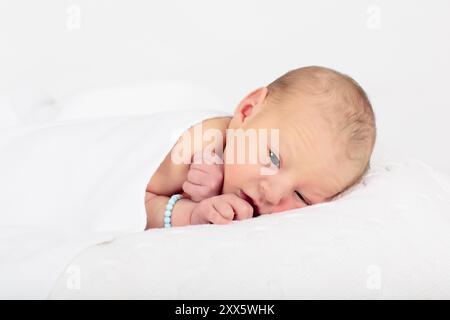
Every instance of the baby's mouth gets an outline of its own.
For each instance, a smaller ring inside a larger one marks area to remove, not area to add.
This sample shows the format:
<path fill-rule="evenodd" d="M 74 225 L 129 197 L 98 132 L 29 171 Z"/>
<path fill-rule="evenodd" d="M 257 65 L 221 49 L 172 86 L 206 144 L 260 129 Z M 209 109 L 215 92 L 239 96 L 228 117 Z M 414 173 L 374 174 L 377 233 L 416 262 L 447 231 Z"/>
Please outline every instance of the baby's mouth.
<path fill-rule="evenodd" d="M 242 190 L 239 190 L 239 197 L 246 201 L 252 206 L 253 210 L 253 217 L 258 217 L 260 214 L 258 206 L 254 203 L 253 199 L 249 196 Z"/>

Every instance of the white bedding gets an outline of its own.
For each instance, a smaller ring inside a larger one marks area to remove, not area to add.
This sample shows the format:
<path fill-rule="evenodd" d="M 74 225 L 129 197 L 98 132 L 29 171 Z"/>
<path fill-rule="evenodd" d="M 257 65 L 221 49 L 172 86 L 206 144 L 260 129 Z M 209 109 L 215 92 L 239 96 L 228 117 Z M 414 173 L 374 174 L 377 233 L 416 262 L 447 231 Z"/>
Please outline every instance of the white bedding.
<path fill-rule="evenodd" d="M 34 106 L 34 117 L 19 113 L 13 108 L 2 108 L 5 121 L 0 126 L 0 298 L 215 298 L 450 298 L 450 183 L 447 177 L 420 161 L 391 154 L 378 142 L 370 171 L 364 181 L 335 201 L 294 211 L 237 222 L 224 226 L 207 225 L 140 232 L 144 226 L 143 190 L 150 176 L 181 132 L 200 120 L 221 113 L 197 110 L 190 113 L 198 96 L 206 97 L 201 106 L 211 109 L 206 102 L 217 100 L 206 90 L 193 92 L 181 90 L 181 95 L 156 95 L 162 88 L 158 86 L 108 90 L 84 94 L 66 99 L 56 121 L 52 120 L 59 105 L 49 108 L 43 103 L 23 103 L 22 106 Z M 157 117 L 158 111 L 169 110 L 172 115 L 177 104 L 185 108 L 169 122 Z M 144 102 L 128 111 L 122 105 L 132 99 Z M 180 86 L 167 85 L 164 92 L 179 92 Z"/>
<path fill-rule="evenodd" d="M 192 226 L 169 229 L 151 230 L 121 237 L 113 241 L 87 249 L 70 264 L 59 280 L 50 297 L 54 299 L 104 298 L 203 299 L 293 299 L 297 298 L 364 299 L 368 298 L 401 299 L 411 298 L 430 299 L 450 298 L 450 186 L 448 178 L 418 160 L 393 160 L 388 157 L 377 157 L 363 182 L 347 192 L 335 201 L 306 208 L 233 223 L 225 226 L 212 225 Z"/>
<path fill-rule="evenodd" d="M 201 110 L 174 110 L 139 116 L 122 116 L 86 119 L 77 119 L 2 128 L 0 132 L 0 298 L 46 298 L 66 265 L 83 249 L 94 244 L 112 240 L 116 236 L 144 230 L 146 223 L 144 200 L 146 186 L 153 173 L 184 130 L 204 119 L 226 114 L 222 112 Z"/>

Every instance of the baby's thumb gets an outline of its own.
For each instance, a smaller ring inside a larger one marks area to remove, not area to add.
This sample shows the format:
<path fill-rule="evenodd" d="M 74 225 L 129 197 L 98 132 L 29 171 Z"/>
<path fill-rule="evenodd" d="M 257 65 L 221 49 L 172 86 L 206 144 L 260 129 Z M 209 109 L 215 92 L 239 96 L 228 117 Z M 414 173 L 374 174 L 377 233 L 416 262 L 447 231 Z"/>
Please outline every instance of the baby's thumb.
<path fill-rule="evenodd" d="M 223 164 L 223 160 L 222 159 L 218 154 L 209 152 L 205 152 L 204 155 L 204 160 L 206 164 Z"/>
<path fill-rule="evenodd" d="M 193 156 L 193 163 L 196 164 L 202 164 L 203 162 L 203 153 L 200 149 L 200 151 L 195 152 Z"/>

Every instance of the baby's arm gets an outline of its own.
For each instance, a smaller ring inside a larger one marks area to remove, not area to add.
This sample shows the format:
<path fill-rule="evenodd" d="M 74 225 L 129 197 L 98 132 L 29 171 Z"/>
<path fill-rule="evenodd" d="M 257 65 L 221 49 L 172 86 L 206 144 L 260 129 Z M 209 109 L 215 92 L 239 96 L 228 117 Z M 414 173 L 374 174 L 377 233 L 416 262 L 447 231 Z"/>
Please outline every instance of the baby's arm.
<path fill-rule="evenodd" d="M 234 194 L 226 194 L 220 195 L 223 177 L 223 165 L 214 165 L 208 169 L 203 166 L 209 166 L 206 164 L 176 164 L 171 161 L 171 151 L 166 157 L 152 177 L 147 187 L 145 200 L 145 204 L 147 213 L 147 224 L 146 229 L 163 227 L 165 208 L 171 195 L 178 193 L 183 193 L 183 199 L 179 200 L 173 208 L 171 222 L 172 226 L 181 226 L 193 224 L 201 224 L 205 223 L 224 224 L 229 222 L 235 219 L 239 220 L 251 218 L 253 211 L 251 205 Z M 199 183 L 200 187 L 205 186 L 205 182 L 210 182 L 211 178 L 215 184 L 207 185 L 207 192 L 196 192 L 200 189 L 193 188 L 189 189 L 189 185 L 184 183 L 187 181 L 191 183 Z M 189 154 L 189 160 L 193 158 L 193 154 L 201 154 L 207 145 L 206 141 L 199 151 L 194 149 L 195 145 L 190 146 L 193 153 Z M 198 174 L 192 176 L 192 171 L 200 169 L 206 170 L 206 175 Z M 181 138 L 174 147 L 178 150 L 183 147 L 183 142 Z M 211 123 L 204 123 L 206 130 Z M 193 137 L 193 128 L 189 128 L 190 133 Z M 189 176 L 190 169 L 193 169 Z"/>
<path fill-rule="evenodd" d="M 145 204 L 147 213 L 147 225 L 146 229 L 153 228 L 163 227 L 165 207 L 171 195 L 178 193 L 182 193 L 184 197 L 176 203 L 172 212 L 172 226 L 181 226 L 191 224 L 191 214 L 196 204 L 193 200 L 201 201 L 207 194 L 198 194 L 196 188 L 192 189 L 186 188 L 189 192 L 183 192 L 183 184 L 188 180 L 188 174 L 192 163 L 174 163 L 171 158 L 171 153 L 174 149 L 180 151 L 181 154 L 185 153 L 188 154 L 188 159 L 193 159 L 194 154 L 201 154 L 208 145 L 208 141 L 204 141 L 199 147 L 191 138 L 191 145 L 189 150 L 182 150 L 184 146 L 182 135 L 175 146 L 167 155 L 157 170 L 152 177 L 147 187 L 145 200 Z M 202 123 L 204 130 L 216 126 L 215 122 L 206 120 Z M 194 137 L 194 127 L 191 127 L 187 133 L 189 137 Z M 221 175 L 214 175 L 220 177 L 220 193 L 222 185 Z M 193 176 L 191 171 L 190 178 L 195 180 L 198 176 Z M 209 197 L 215 194 L 208 193 Z M 194 167 L 194 165 L 193 169 L 202 169 Z M 194 197 L 192 200 L 191 193 Z"/>
<path fill-rule="evenodd" d="M 171 220 L 172 226 L 181 226 L 193 224 L 206 224 L 210 223 L 217 224 L 226 224 L 235 219 L 242 220 L 251 218 L 253 214 L 253 207 L 245 201 L 234 194 L 223 194 L 199 201 L 198 203 L 187 199 L 178 200 L 172 211 L 172 216 Z M 163 218 L 166 205 L 169 197 L 156 195 L 148 193 L 148 201 L 146 202 L 147 212 L 151 212 L 146 229 L 163 227 Z"/>
<path fill-rule="evenodd" d="M 168 202 L 169 196 L 159 195 L 146 191 L 146 197 L 145 203 L 147 214 L 147 224 L 146 229 L 153 228 L 162 228 L 164 225 L 164 216 L 165 208 Z M 173 208 L 172 213 L 171 222 L 172 226 L 182 226 L 191 224 L 191 218 L 192 212 L 197 203 L 191 200 L 187 199 L 180 199 Z"/>
<path fill-rule="evenodd" d="M 165 207 L 171 195 L 179 193 L 182 193 L 182 184 L 186 181 L 190 163 L 174 163 L 171 158 L 171 153 L 174 148 L 182 148 L 183 143 L 182 136 L 177 143 L 167 155 L 157 170 L 153 175 L 147 186 L 145 200 L 145 204 L 147 215 L 147 224 L 146 229 L 153 228 L 159 228 L 164 226 L 164 217 Z M 172 214 L 172 226 L 178 226 L 189 225 L 192 210 L 196 202 L 189 199 L 189 195 L 184 193 L 184 198 L 176 202 Z M 191 145 L 191 150 L 195 146 Z M 193 157 L 189 155 L 189 160 Z M 187 131 L 192 131 L 192 128 Z"/>

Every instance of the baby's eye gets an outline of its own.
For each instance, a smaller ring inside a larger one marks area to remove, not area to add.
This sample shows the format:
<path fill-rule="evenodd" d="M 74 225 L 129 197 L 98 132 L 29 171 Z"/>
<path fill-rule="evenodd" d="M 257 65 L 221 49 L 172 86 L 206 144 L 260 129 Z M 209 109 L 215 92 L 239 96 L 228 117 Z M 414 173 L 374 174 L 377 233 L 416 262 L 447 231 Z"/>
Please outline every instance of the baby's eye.
<path fill-rule="evenodd" d="M 280 163 L 279 159 L 272 150 L 269 149 L 269 156 L 272 163 L 279 168 L 280 167 Z"/>

